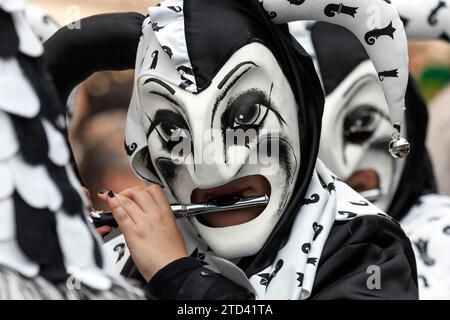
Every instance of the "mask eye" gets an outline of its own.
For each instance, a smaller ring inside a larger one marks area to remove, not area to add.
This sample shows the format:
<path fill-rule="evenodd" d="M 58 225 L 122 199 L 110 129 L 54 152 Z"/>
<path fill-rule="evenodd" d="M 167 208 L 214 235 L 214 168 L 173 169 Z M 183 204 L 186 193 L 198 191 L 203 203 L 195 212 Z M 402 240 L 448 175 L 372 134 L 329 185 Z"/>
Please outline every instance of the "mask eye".
<path fill-rule="evenodd" d="M 159 137 L 161 141 L 166 147 L 170 151 L 179 143 L 184 139 L 188 139 L 190 136 L 188 127 L 183 117 L 179 114 L 169 110 L 158 110 L 155 115 L 153 121 L 147 116 L 151 123 L 148 133 L 148 137 L 155 131 L 157 132 Z"/>
<path fill-rule="evenodd" d="M 350 143 L 357 144 L 362 144 L 371 138 L 373 134 L 379 126 L 381 121 L 383 117 L 379 110 L 378 110 L 372 106 L 365 105 L 357 107 L 354 111 L 347 115 L 344 121 L 344 136 L 346 141 Z"/>
<path fill-rule="evenodd" d="M 236 108 L 231 112 L 230 117 L 232 122 L 231 128 L 250 127 L 258 127 L 266 115 L 268 111 L 266 107 L 260 104 L 256 103 L 251 105 L 242 105 Z"/>
<path fill-rule="evenodd" d="M 189 137 L 188 136 L 185 128 L 182 128 L 173 123 L 160 123 L 156 128 L 162 139 L 164 141 L 167 143 L 170 141 L 180 141 L 180 139 Z"/>
<path fill-rule="evenodd" d="M 230 103 L 227 109 L 222 116 L 222 125 L 223 129 L 243 129 L 244 131 L 248 129 L 254 129 L 256 130 L 260 128 L 267 117 L 269 113 L 270 105 L 264 93 L 256 90 L 252 90 L 244 93 L 239 96 Z"/>

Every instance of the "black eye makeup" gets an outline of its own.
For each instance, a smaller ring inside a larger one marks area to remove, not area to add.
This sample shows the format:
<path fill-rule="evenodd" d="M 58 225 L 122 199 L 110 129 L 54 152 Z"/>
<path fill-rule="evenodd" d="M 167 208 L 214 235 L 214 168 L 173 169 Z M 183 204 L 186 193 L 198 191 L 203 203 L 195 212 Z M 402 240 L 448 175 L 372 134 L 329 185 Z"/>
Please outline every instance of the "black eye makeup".
<path fill-rule="evenodd" d="M 262 127 L 270 112 L 274 113 L 280 123 L 285 122 L 281 116 L 271 105 L 270 98 L 262 90 L 256 89 L 252 89 L 242 93 L 233 99 L 230 100 L 226 109 L 221 118 L 221 126 L 223 131 L 230 129 L 234 130 L 241 129 L 245 131 L 249 129 L 253 129 L 257 131 Z"/>
<path fill-rule="evenodd" d="M 171 152 L 176 145 L 182 141 L 182 139 L 186 139 L 190 137 L 189 130 L 188 126 L 184 119 L 180 114 L 170 110 L 158 110 L 155 115 L 152 121 L 148 115 L 146 115 L 149 120 L 151 124 L 149 129 L 147 133 L 147 138 L 155 131 L 157 132 L 163 145 L 166 147 L 167 151 Z"/>
<path fill-rule="evenodd" d="M 369 105 L 361 105 L 356 108 L 345 117 L 344 122 L 344 137 L 346 142 L 354 144 L 363 144 L 371 138 L 383 119 L 388 120 L 390 119 L 379 110 L 373 106 Z"/>

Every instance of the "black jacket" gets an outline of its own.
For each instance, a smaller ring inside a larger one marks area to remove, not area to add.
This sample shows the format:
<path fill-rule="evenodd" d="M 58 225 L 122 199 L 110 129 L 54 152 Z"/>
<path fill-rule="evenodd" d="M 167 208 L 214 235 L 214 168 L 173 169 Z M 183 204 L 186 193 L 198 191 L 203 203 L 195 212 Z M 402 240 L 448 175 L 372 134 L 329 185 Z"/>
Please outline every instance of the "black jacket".
<path fill-rule="evenodd" d="M 418 299 L 417 276 L 414 255 L 409 240 L 395 221 L 379 216 L 363 216 L 350 221 L 335 223 L 324 248 L 316 276 L 314 287 L 310 299 L 395 299 L 401 300 Z M 245 300 L 254 298 L 253 294 L 246 289 L 234 283 L 217 273 L 211 271 L 193 257 L 188 257 L 173 262 L 158 272 L 146 286 L 146 290 L 150 298 L 168 300 L 180 299 L 185 300 L 228 300 Z M 369 289 L 367 283 L 371 275 L 370 266 L 379 267 L 381 283 L 380 289 Z"/>

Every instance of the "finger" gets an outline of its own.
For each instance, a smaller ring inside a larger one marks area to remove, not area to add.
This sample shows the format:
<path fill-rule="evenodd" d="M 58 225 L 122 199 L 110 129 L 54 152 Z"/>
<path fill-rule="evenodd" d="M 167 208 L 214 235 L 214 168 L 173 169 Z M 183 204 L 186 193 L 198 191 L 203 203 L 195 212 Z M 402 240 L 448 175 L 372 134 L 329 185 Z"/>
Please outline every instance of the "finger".
<path fill-rule="evenodd" d="M 111 210 L 113 215 L 121 230 L 124 232 L 126 231 L 123 229 L 128 229 L 136 225 L 128 214 L 125 208 L 123 208 L 119 200 L 112 191 L 108 191 L 108 193 L 100 193 L 98 195 L 101 200 L 105 201 Z"/>
<path fill-rule="evenodd" d="M 112 211 L 114 217 L 119 225 L 120 228 L 123 229 L 125 223 L 132 223 L 134 227 L 142 223 L 145 214 L 139 206 L 131 199 L 120 194 L 116 194 L 111 191 L 104 190 L 98 194 L 100 199 L 107 201 L 108 205 Z"/>
<path fill-rule="evenodd" d="M 156 184 L 154 184 L 146 188 L 146 191 L 151 194 L 157 205 L 162 209 L 167 209 L 171 210 L 170 205 L 165 194 L 160 186 Z"/>
<path fill-rule="evenodd" d="M 97 196 L 99 198 L 103 201 L 107 202 L 108 197 L 107 195 L 109 191 L 108 189 L 102 189 L 98 191 Z"/>
<path fill-rule="evenodd" d="M 145 191 L 145 188 L 132 188 L 124 191 L 119 194 L 123 196 L 124 196 L 134 201 L 140 208 L 145 214 L 150 213 L 154 211 L 159 209 L 159 208 L 155 201 L 150 193 Z"/>
<path fill-rule="evenodd" d="M 133 200 L 120 194 L 116 195 L 112 194 L 117 203 L 125 210 L 125 212 L 135 225 L 141 225 L 146 214 L 144 212 Z M 111 197 L 110 193 L 107 197 Z"/>

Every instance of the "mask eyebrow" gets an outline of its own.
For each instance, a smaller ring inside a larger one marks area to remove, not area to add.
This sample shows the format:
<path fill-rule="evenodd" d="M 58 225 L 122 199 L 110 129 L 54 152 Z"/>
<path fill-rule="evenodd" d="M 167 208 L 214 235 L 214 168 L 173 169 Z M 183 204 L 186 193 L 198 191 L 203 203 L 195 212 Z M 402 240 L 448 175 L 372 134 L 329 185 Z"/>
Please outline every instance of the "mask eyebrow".
<path fill-rule="evenodd" d="M 354 96 L 359 90 L 362 87 L 371 79 L 375 79 L 376 78 L 372 75 L 370 74 L 368 75 L 364 75 L 355 80 L 349 88 L 344 92 L 343 97 L 349 100 L 354 97 Z"/>
<path fill-rule="evenodd" d="M 154 78 L 150 78 L 146 80 L 143 85 L 145 85 L 152 82 L 156 83 L 161 86 L 168 91 L 171 95 L 175 95 L 175 90 L 170 86 L 164 82 L 158 79 Z"/>
<path fill-rule="evenodd" d="M 218 87 L 218 89 L 222 89 L 225 85 L 236 72 L 242 67 L 246 65 L 252 65 L 256 67 L 258 67 L 254 62 L 248 61 L 244 61 L 246 62 L 243 62 L 234 67 L 223 79 L 219 84 Z M 244 72 L 244 73 L 248 71 L 248 69 Z"/>
<path fill-rule="evenodd" d="M 183 110 L 183 109 L 179 103 L 171 97 L 161 92 L 154 91 L 150 91 L 149 94 L 153 94 L 161 97 L 165 99 L 177 107 Z"/>
<path fill-rule="evenodd" d="M 222 89 L 230 80 L 233 75 L 237 73 L 243 66 L 249 65 L 251 66 L 247 68 L 241 73 L 237 76 L 235 78 L 226 88 L 221 95 L 217 98 L 213 108 L 213 110 L 211 118 L 211 127 L 220 102 L 225 98 L 229 91 L 238 81 L 241 77 L 249 71 L 256 67 L 258 68 L 258 65 L 251 61 L 246 61 L 239 64 L 232 69 L 224 78 L 218 85 L 218 89 Z"/>

